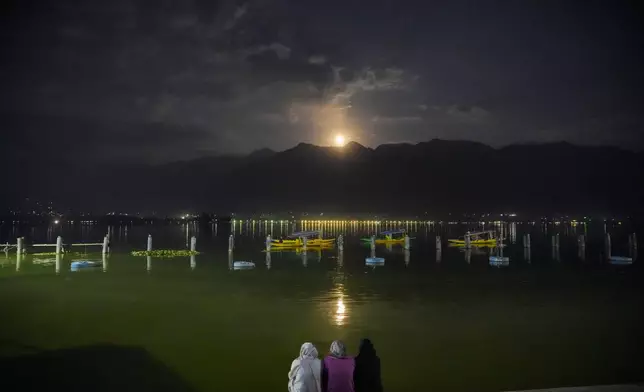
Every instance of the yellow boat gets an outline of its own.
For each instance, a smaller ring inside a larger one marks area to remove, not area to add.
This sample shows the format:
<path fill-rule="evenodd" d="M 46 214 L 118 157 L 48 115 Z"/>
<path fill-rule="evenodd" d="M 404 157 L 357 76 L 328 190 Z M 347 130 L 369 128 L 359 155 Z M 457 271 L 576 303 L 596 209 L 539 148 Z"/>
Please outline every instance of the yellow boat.
<path fill-rule="evenodd" d="M 470 233 L 468 232 L 463 238 L 455 239 L 448 239 L 448 242 L 457 246 L 461 245 L 464 246 L 466 245 L 466 239 L 470 238 L 469 239 L 469 244 L 477 246 L 483 246 L 496 245 L 498 239 L 494 238 L 495 232 L 491 230 L 492 231 L 487 231 Z"/>
<path fill-rule="evenodd" d="M 304 246 L 304 238 L 306 238 L 307 247 L 315 248 L 318 247 L 332 247 L 335 242 L 335 238 L 324 239 L 319 237 L 322 234 L 318 231 L 304 231 L 302 232 L 295 232 L 285 239 L 273 240 L 271 242 L 271 247 L 278 248 L 296 248 Z M 318 235 L 318 238 L 314 237 Z"/>

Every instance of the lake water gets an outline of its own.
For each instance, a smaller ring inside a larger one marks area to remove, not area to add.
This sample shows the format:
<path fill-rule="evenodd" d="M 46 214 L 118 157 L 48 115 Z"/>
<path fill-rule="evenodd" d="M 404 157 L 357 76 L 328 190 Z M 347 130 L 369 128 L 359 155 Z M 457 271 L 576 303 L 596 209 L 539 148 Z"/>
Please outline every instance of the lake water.
<path fill-rule="evenodd" d="M 104 268 L 71 273 L 70 262 L 79 259 L 101 260 L 100 248 L 74 248 L 73 252 L 89 252 L 88 256 L 65 255 L 59 262 L 57 274 L 55 258 L 27 255 L 17 265 L 15 252 L 0 255 L 0 361 L 2 390 L 27 390 L 55 383 L 69 390 L 249 390 L 286 391 L 288 367 L 304 341 L 313 341 L 324 354 L 333 339 L 342 339 L 355 354 L 360 337 L 371 337 L 381 358 L 385 388 L 389 391 L 490 391 L 644 381 L 644 339 L 642 269 L 637 260 L 631 265 L 611 265 L 604 258 L 603 232 L 612 233 L 612 254 L 629 256 L 628 235 L 633 229 L 616 223 L 564 224 L 431 224 L 416 222 L 324 222 L 241 221 L 209 225 L 181 224 L 112 227 L 112 250 Z M 18 227 L 6 224 L 0 226 L 0 244 L 24 235 L 27 243 L 54 243 L 59 234 L 68 242 L 100 242 L 108 229 L 104 226 L 87 224 Z M 263 252 L 266 233 L 277 237 L 295 230 L 320 228 L 329 236 L 344 233 L 345 250 L 269 253 Z M 499 249 L 475 248 L 470 252 L 447 246 L 446 239 L 460 236 L 467 230 L 495 230 L 507 238 L 503 256 L 511 257 L 508 267 L 492 267 L 487 258 Z M 386 259 L 384 266 L 365 267 L 370 248 L 360 244 L 359 238 L 382 229 L 406 227 L 414 238 L 409 253 L 398 246 L 377 248 L 376 254 Z M 196 236 L 200 256 L 163 259 L 129 256 L 132 249 L 145 250 L 148 233 L 153 236 L 154 249 L 185 249 L 190 237 Z M 232 230 L 236 234 L 233 259 L 256 262 L 254 270 L 230 271 L 227 240 Z M 584 255 L 580 255 L 576 237 L 584 233 L 588 239 Z M 523 233 L 531 233 L 531 248 L 528 254 L 522 244 Z M 560 234 L 559 252 L 551 248 L 551 235 Z M 436 254 L 435 235 L 443 237 L 442 253 Z M 54 251 L 40 248 L 28 252 Z"/>

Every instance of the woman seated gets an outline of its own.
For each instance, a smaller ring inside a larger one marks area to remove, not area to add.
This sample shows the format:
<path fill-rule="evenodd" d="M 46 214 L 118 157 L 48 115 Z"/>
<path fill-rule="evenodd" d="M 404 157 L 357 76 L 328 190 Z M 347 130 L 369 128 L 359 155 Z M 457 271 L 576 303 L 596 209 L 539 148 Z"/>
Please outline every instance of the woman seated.
<path fill-rule="evenodd" d="M 350 357 L 346 356 L 346 349 L 344 344 L 340 341 L 336 340 L 331 344 L 330 353 L 324 360 L 322 366 L 322 392 L 354 392 L 354 380 L 353 382 L 355 364 L 354 359 Z"/>

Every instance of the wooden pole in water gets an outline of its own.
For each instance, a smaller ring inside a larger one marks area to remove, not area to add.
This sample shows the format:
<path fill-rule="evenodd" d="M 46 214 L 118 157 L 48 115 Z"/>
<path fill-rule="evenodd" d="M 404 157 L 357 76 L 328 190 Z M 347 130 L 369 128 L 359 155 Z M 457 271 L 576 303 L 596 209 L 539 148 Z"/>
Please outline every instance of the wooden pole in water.
<path fill-rule="evenodd" d="M 233 252 L 234 246 L 234 237 L 232 233 L 229 237 L 228 252 L 231 253 Z M 232 264 L 231 267 L 232 269 Z"/>
<path fill-rule="evenodd" d="M 556 247 L 556 240 L 554 234 L 551 238 L 551 243 L 552 249 L 555 249 Z"/>
<path fill-rule="evenodd" d="M 61 254 L 62 252 L 62 237 L 60 236 L 57 237 L 56 248 L 56 254 Z"/>
<path fill-rule="evenodd" d="M 410 239 L 408 235 L 405 235 L 404 240 L 404 248 L 405 250 L 409 250 L 410 248 Z"/>
<path fill-rule="evenodd" d="M 530 247 L 525 247 L 524 250 L 524 258 L 529 264 L 531 261 L 531 251 Z"/>
<path fill-rule="evenodd" d="M 61 265 L 61 256 L 62 255 L 58 254 L 55 257 L 55 273 L 58 274 L 60 273 Z"/>
<path fill-rule="evenodd" d="M 108 253 L 109 249 L 109 234 L 107 234 L 104 238 L 102 248 L 102 254 L 105 255 Z"/>
<path fill-rule="evenodd" d="M 524 248 L 530 248 L 531 244 L 530 243 L 531 241 L 530 234 L 524 234 L 523 242 L 524 244 Z"/>
<path fill-rule="evenodd" d="M 579 258 L 583 260 L 585 260 L 585 237 L 583 234 L 578 236 L 578 250 Z"/>
<path fill-rule="evenodd" d="M 303 249 L 305 252 L 307 249 L 307 243 L 308 239 L 307 237 L 303 237 L 302 239 Z"/>
<path fill-rule="evenodd" d="M 442 250 L 442 246 L 441 237 L 438 235 L 437 234 L 435 241 L 436 244 L 436 248 L 437 252 L 441 252 Z"/>
<path fill-rule="evenodd" d="M 343 240 L 344 242 L 343 236 L 344 235 L 340 234 L 337 239 L 338 249 L 339 251 L 343 251 Z"/>
<path fill-rule="evenodd" d="M 266 238 L 266 244 L 265 242 L 266 251 L 269 252 L 270 252 L 272 243 L 272 240 L 271 235 L 268 235 Z"/>
<path fill-rule="evenodd" d="M 465 247 L 467 249 L 471 248 L 471 239 L 469 235 L 465 235 L 464 237 Z"/>
<path fill-rule="evenodd" d="M 196 245 L 197 241 L 196 236 L 192 236 L 190 242 L 190 251 L 192 252 L 196 252 Z"/>
<path fill-rule="evenodd" d="M 105 251 L 102 255 L 102 260 L 103 272 L 107 272 L 108 267 L 108 263 L 107 254 Z M 108 238 L 108 236 L 105 237 Z"/>
<path fill-rule="evenodd" d="M 605 243 L 606 259 L 610 259 L 612 254 L 611 245 L 611 237 L 609 233 L 606 233 L 605 236 Z"/>
<path fill-rule="evenodd" d="M 559 249 L 560 245 L 560 235 L 558 234 L 556 234 L 555 239 L 556 248 Z"/>
<path fill-rule="evenodd" d="M 148 252 L 152 251 L 152 238 L 151 234 L 148 235 L 147 246 L 147 250 Z"/>
<path fill-rule="evenodd" d="M 18 237 L 17 240 L 17 253 L 18 255 L 22 255 L 23 251 L 24 243 L 23 245 L 24 238 L 22 237 Z"/>

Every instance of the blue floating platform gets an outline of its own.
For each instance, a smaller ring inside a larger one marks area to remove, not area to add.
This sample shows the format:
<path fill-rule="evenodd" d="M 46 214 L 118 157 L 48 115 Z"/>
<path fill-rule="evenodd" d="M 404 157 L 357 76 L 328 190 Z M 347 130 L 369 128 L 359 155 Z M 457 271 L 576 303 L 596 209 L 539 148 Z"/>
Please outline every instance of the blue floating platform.
<path fill-rule="evenodd" d="M 615 256 L 611 256 L 609 260 L 610 263 L 614 265 L 631 265 L 633 262 L 633 258 L 631 257 Z"/>
<path fill-rule="evenodd" d="M 72 261 L 70 267 L 71 267 L 71 271 L 77 271 L 83 269 L 87 269 L 94 268 L 102 266 L 102 262 L 98 261 L 82 260 L 78 260 L 76 261 Z"/>
<path fill-rule="evenodd" d="M 491 266 L 500 267 L 504 267 L 509 266 L 509 257 L 491 256 L 489 258 L 489 263 Z"/>
<path fill-rule="evenodd" d="M 233 269 L 236 270 L 252 269 L 256 266 L 254 262 L 244 261 L 237 261 L 233 262 Z"/>
<path fill-rule="evenodd" d="M 385 259 L 380 257 L 369 257 L 365 259 L 365 263 L 368 265 L 376 266 L 380 266 L 385 264 Z"/>

